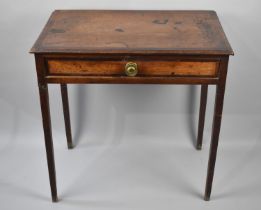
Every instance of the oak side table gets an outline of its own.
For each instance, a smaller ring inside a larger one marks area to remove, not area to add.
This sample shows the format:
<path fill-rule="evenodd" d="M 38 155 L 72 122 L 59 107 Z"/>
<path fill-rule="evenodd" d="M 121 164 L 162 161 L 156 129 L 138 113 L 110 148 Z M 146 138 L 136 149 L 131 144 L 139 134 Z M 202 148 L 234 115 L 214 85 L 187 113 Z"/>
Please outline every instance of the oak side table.
<path fill-rule="evenodd" d="M 220 130 L 227 71 L 229 57 L 233 52 L 220 24 L 216 12 L 212 11 L 134 11 L 68 10 L 56 10 L 52 14 L 48 22 L 30 52 L 34 53 L 35 57 L 45 142 L 52 198 L 53 202 L 58 201 L 57 192 L 53 146 L 49 106 L 48 83 L 61 84 L 61 91 L 68 148 L 73 148 L 70 123 L 67 84 L 85 83 L 122 84 L 176 84 L 201 85 L 201 93 L 197 145 L 197 149 L 201 149 L 207 98 L 208 85 L 216 85 L 216 93 L 212 135 L 204 200 L 209 200 L 210 198 Z"/>

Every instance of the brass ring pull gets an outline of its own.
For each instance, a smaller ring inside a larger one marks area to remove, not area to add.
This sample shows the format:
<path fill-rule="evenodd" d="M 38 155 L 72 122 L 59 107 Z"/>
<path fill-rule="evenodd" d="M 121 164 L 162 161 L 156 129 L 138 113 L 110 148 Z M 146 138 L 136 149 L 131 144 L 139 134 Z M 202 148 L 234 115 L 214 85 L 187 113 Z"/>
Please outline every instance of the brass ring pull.
<path fill-rule="evenodd" d="M 131 76 L 132 77 L 137 75 L 138 71 L 138 67 L 136 63 L 132 62 L 128 62 L 125 66 L 125 73 L 127 76 Z"/>

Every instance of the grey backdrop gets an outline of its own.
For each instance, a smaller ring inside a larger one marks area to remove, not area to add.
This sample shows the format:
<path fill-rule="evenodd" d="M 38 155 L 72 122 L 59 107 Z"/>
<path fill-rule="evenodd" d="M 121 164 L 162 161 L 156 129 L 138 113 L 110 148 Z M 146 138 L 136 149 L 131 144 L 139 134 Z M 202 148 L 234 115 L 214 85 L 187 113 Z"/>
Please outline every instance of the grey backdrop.
<path fill-rule="evenodd" d="M 217 12 L 229 40 L 235 53 L 230 59 L 221 136 L 224 147 L 228 144 L 229 148 L 239 145 L 243 145 L 234 154 L 242 154 L 243 148 L 249 148 L 248 153 L 241 159 L 238 155 L 235 160 L 238 172 L 242 167 L 239 162 L 249 163 L 244 157 L 254 154 L 251 148 L 260 148 L 261 102 L 261 86 L 260 77 L 261 56 L 260 52 L 261 46 L 261 4 L 259 0 L 250 0 L 246 1 L 230 0 L 209 1 L 203 0 L 127 0 L 123 1 L 117 0 L 75 1 L 65 0 L 61 1 L 55 0 L 21 0 L 17 1 L 1 0 L 0 5 L 0 61 L 1 65 L 0 88 L 0 159 L 1 163 L 0 184 L 0 202 L 7 209 L 11 208 L 9 201 L 15 192 L 17 196 L 27 194 L 26 200 L 21 200 L 21 205 L 26 206 L 28 197 L 35 195 L 39 186 L 35 184 L 31 191 L 24 186 L 20 187 L 22 180 L 14 181 L 21 172 L 19 167 L 24 166 L 29 170 L 28 161 L 35 158 L 32 149 L 36 147 L 40 152 L 39 163 L 43 169 L 43 176 L 45 193 L 39 196 L 46 198 L 43 203 L 48 203 L 49 193 L 42 132 L 40 110 L 34 60 L 33 56 L 28 53 L 33 44 L 52 11 L 56 9 L 188 9 L 209 9 Z M 69 93 L 74 141 L 80 145 L 116 145 L 126 141 L 131 144 L 135 134 L 143 136 L 141 139 L 161 137 L 170 139 L 177 137 L 191 143 L 195 139 L 199 97 L 199 86 L 172 86 L 134 85 L 69 85 Z M 60 153 L 66 152 L 63 122 L 59 85 L 50 85 L 50 96 L 52 119 L 56 147 Z M 207 111 L 206 129 L 204 143 L 204 162 L 207 161 L 207 151 L 211 129 L 214 93 L 214 87 L 210 87 Z M 206 162 L 201 167 L 202 174 L 198 194 L 202 194 L 206 169 Z M 20 155 L 26 157 L 29 153 L 33 153 L 23 160 L 17 155 L 22 148 L 30 148 Z M 261 192 L 260 183 L 257 179 L 253 186 L 259 186 L 255 192 Z M 24 175 L 29 180 L 33 180 L 31 173 L 24 171 Z M 254 205 L 258 200 L 247 200 L 244 204 Z M 258 173 L 254 164 L 253 171 L 247 170 L 250 175 Z M 39 184 L 39 177 L 34 174 L 35 183 Z M 252 157 L 257 161 L 261 159 L 259 155 Z M 161 207 L 160 201 L 155 206 Z M 186 201 L 186 193 L 182 196 Z M 188 148 L 193 149 L 192 143 Z M 200 209 L 205 205 L 199 204 Z M 38 205 L 36 197 L 35 205 Z M 131 136 L 129 141 L 127 135 Z M 223 184 L 228 185 L 224 180 Z"/>

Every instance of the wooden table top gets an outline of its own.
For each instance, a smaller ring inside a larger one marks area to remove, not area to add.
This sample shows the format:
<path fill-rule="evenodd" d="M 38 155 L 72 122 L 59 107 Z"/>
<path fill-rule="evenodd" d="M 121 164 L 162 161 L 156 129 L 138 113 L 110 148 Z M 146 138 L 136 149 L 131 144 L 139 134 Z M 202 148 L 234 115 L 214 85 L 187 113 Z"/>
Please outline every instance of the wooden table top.
<path fill-rule="evenodd" d="M 172 54 L 205 55 L 232 55 L 233 51 L 224 33 L 221 25 L 215 12 L 213 11 L 131 11 L 87 10 L 55 10 L 52 14 L 49 20 L 41 34 L 31 50 L 32 53 L 75 53 L 86 54 L 90 53 L 101 54 L 156 54 Z"/>

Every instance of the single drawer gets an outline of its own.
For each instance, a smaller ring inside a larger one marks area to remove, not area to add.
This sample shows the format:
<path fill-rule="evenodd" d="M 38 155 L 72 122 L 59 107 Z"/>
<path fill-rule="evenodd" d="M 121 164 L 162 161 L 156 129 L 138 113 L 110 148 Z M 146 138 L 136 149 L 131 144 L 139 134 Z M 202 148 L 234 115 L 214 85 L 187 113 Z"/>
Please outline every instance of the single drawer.
<path fill-rule="evenodd" d="M 55 60 L 47 60 L 48 70 L 49 75 L 78 75 L 101 76 L 162 76 L 206 76 L 213 77 L 217 75 L 219 63 L 218 61 L 135 61 L 131 62 L 123 61 L 100 61 L 78 60 Z"/>

